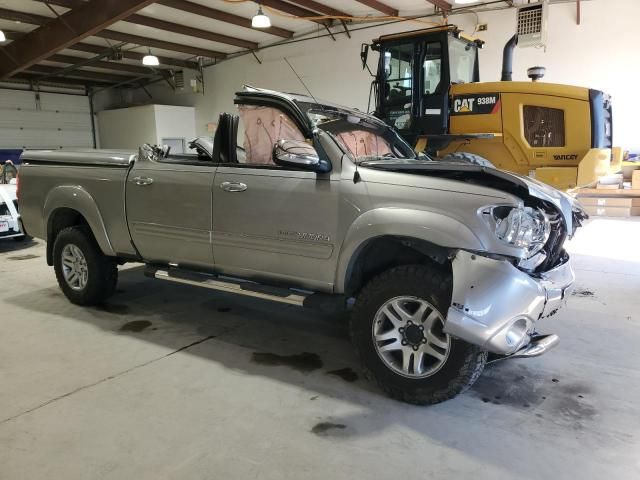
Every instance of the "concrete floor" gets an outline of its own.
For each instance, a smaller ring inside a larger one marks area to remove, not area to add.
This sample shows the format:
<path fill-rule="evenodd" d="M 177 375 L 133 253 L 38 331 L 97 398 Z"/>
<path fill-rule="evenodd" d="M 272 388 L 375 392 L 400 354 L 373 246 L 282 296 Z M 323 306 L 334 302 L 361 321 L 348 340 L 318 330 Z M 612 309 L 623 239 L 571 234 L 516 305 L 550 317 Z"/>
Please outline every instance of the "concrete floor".
<path fill-rule="evenodd" d="M 570 246 L 578 276 L 576 292 L 566 308 L 540 328 L 561 334 L 561 346 L 541 359 L 508 361 L 488 367 L 472 391 L 442 405 L 419 408 L 390 400 L 362 378 L 342 321 L 331 315 L 146 279 L 138 267 L 121 271 L 118 293 L 102 309 L 71 306 L 58 290 L 52 270 L 45 265 L 43 243 L 18 244 L 0 241 L 0 479 L 137 479 L 185 478 L 348 479 L 360 478 L 499 479 L 640 479 L 640 354 L 640 248 L 640 221 L 595 219 L 584 228 Z"/>

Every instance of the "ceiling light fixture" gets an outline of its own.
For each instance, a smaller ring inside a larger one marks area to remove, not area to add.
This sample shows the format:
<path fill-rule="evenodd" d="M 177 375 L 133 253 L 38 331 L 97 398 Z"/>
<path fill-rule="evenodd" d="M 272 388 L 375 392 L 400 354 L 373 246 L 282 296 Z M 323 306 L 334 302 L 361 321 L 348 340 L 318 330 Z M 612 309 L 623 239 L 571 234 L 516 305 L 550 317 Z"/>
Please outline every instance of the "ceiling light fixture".
<path fill-rule="evenodd" d="M 0 42 L 2 42 L 6 41 L 6 37 L 3 31 L 1 29 L 0 32 Z"/>
<path fill-rule="evenodd" d="M 142 61 L 143 65 L 148 66 L 159 66 L 159 58 L 152 54 L 151 50 L 149 47 L 148 54 L 143 57 Z"/>
<path fill-rule="evenodd" d="M 271 27 L 271 22 L 269 17 L 262 12 L 262 6 L 258 3 L 258 10 L 256 15 L 252 17 L 252 21 L 251 24 L 253 28 L 267 28 Z"/>

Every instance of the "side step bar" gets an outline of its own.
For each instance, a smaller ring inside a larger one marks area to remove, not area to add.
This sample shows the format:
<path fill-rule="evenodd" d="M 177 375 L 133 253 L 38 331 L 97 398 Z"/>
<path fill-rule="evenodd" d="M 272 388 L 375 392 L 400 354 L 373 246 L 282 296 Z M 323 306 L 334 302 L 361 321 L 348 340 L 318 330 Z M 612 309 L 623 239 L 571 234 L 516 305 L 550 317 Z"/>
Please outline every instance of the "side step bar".
<path fill-rule="evenodd" d="M 178 283 L 208 288 L 214 290 L 237 294 L 299 306 L 303 306 L 306 299 L 315 293 L 310 291 L 267 286 L 254 282 L 220 275 L 200 273 L 173 268 L 150 266 L 146 266 L 144 276 Z"/>

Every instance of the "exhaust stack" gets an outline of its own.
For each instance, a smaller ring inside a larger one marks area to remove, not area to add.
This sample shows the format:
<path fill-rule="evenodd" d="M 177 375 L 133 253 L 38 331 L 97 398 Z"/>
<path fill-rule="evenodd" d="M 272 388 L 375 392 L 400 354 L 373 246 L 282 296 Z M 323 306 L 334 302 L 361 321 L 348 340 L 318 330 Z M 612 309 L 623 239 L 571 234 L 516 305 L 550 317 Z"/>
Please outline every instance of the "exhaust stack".
<path fill-rule="evenodd" d="M 501 81 L 512 81 L 513 59 L 513 54 L 514 50 L 518 43 L 518 36 L 516 33 L 505 45 L 503 52 L 503 56 L 502 71 Z"/>

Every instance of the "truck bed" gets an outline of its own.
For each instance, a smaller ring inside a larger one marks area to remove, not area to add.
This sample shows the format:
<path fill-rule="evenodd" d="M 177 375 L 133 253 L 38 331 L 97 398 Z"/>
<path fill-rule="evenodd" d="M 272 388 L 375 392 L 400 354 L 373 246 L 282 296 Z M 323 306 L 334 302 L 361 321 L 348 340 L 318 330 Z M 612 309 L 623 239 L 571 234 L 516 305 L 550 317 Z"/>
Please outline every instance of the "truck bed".
<path fill-rule="evenodd" d="M 27 151 L 23 153 L 19 179 L 20 187 L 19 203 L 25 230 L 34 237 L 46 239 L 48 229 L 43 219 L 50 218 L 52 204 L 60 205 L 59 199 L 63 199 L 64 208 L 82 212 L 93 228 L 109 233 L 105 250 L 124 255 L 134 255 L 135 251 L 131 244 L 127 227 L 125 207 L 125 184 L 129 170 L 135 159 L 136 152 L 120 150 L 78 150 L 76 151 Z M 95 212 L 91 210 L 97 208 L 101 209 Z"/>
<path fill-rule="evenodd" d="M 137 152 L 130 150 L 91 150 L 39 150 L 25 151 L 21 157 L 21 161 L 32 165 L 39 164 L 68 165 L 91 166 L 100 166 L 119 167 L 126 168 L 130 166 Z"/>

